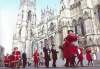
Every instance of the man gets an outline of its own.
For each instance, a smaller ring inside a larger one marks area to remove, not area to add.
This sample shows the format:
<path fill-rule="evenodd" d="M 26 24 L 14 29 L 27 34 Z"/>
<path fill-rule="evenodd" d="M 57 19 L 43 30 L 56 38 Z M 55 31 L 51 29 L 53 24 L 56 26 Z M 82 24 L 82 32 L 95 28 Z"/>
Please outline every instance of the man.
<path fill-rule="evenodd" d="M 66 62 L 67 66 L 74 66 L 75 56 L 76 52 L 77 54 L 76 46 L 72 43 L 78 40 L 76 39 L 78 38 L 75 33 L 71 30 L 68 30 L 68 34 L 66 38 L 65 37 L 65 41 L 63 45 L 63 53 L 65 60 L 66 58 L 67 64 Z"/>
<path fill-rule="evenodd" d="M 9 55 L 8 53 L 5 57 L 4 55 L 4 61 L 5 67 L 9 67 Z"/>
<path fill-rule="evenodd" d="M 15 61 L 14 65 L 15 67 L 19 67 L 19 65 L 20 67 L 19 62 L 21 58 L 21 54 L 19 50 L 18 52 L 18 47 L 15 47 L 13 52 L 12 52 L 14 56 L 15 59 L 13 60 Z"/>
<path fill-rule="evenodd" d="M 39 57 L 39 65 L 43 65 L 44 57 L 42 52 L 40 52 Z"/>
<path fill-rule="evenodd" d="M 86 49 L 86 58 L 88 62 L 88 66 L 91 64 L 93 67 L 93 60 L 92 56 L 91 49 L 87 48 L 89 49 Z"/>
<path fill-rule="evenodd" d="M 25 51 L 23 54 L 22 52 L 22 57 L 23 63 L 23 67 L 24 69 L 27 63 L 27 57 Z"/>
<path fill-rule="evenodd" d="M 50 55 L 50 50 L 48 46 L 46 47 L 43 48 L 43 49 L 45 62 L 45 66 L 48 68 L 49 67 Z"/>
<path fill-rule="evenodd" d="M 52 66 L 55 67 L 56 67 L 57 53 L 58 53 L 55 48 L 56 47 L 52 47 L 51 49 L 53 62 Z"/>
<path fill-rule="evenodd" d="M 81 66 L 83 66 L 83 49 L 82 48 L 78 48 L 78 60 L 77 65 L 80 63 Z"/>
<path fill-rule="evenodd" d="M 12 53 L 9 57 L 10 61 L 9 59 L 10 63 L 10 67 L 13 68 L 15 67 L 15 60 L 14 53 Z"/>

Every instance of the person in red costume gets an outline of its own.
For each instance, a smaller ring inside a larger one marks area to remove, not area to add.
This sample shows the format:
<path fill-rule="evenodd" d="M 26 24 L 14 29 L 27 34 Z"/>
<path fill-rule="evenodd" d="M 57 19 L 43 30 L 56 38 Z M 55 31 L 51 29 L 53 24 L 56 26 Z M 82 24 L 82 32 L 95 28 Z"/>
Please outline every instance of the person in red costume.
<path fill-rule="evenodd" d="M 9 67 L 11 67 L 13 69 L 15 66 L 14 67 L 15 63 L 15 58 L 13 52 L 9 57 L 10 61 L 9 59 L 10 62 Z"/>
<path fill-rule="evenodd" d="M 18 47 L 15 47 L 13 52 L 12 52 L 14 56 L 15 66 L 15 67 L 19 67 L 19 63 L 21 56 L 21 54 L 19 50 L 18 52 Z"/>
<path fill-rule="evenodd" d="M 38 50 L 35 50 L 34 54 L 33 55 L 33 56 L 35 67 L 38 67 L 39 59 L 39 55 Z"/>
<path fill-rule="evenodd" d="M 83 66 L 83 48 L 78 48 L 78 60 L 77 65 L 80 63 L 81 66 Z"/>
<path fill-rule="evenodd" d="M 9 67 L 9 55 L 8 53 L 5 57 L 4 55 L 4 61 L 5 67 Z"/>
<path fill-rule="evenodd" d="M 69 30 L 68 33 L 68 35 L 65 39 L 65 41 L 63 45 L 63 55 L 66 60 L 66 65 L 69 66 L 74 66 L 75 64 L 75 56 L 77 53 L 77 49 L 76 45 L 73 44 L 73 42 L 77 41 L 78 37 L 72 30 Z"/>
<path fill-rule="evenodd" d="M 88 62 L 88 67 L 90 63 L 91 64 L 92 64 L 93 67 L 93 59 L 92 58 L 91 49 L 87 48 L 89 49 L 86 49 L 86 58 Z"/>

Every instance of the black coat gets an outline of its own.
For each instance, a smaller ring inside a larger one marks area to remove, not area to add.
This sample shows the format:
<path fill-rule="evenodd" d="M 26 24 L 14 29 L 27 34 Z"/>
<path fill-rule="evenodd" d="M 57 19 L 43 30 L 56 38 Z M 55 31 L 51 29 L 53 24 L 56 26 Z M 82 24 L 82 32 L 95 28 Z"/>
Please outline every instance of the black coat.
<path fill-rule="evenodd" d="M 52 58 L 53 60 L 57 60 L 57 53 L 58 53 L 55 49 L 51 49 L 52 54 Z"/>
<path fill-rule="evenodd" d="M 26 53 L 23 53 L 22 55 L 22 59 L 25 60 L 27 59 Z"/>
<path fill-rule="evenodd" d="M 51 61 L 50 56 L 50 49 L 46 49 L 46 47 L 44 47 L 43 50 L 45 58 L 45 60 L 49 61 L 50 59 Z"/>

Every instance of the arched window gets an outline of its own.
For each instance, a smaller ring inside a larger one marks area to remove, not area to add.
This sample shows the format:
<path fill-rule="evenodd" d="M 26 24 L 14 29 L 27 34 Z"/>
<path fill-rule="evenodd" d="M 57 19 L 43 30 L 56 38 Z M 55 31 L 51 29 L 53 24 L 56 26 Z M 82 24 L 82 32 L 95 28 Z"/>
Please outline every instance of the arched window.
<path fill-rule="evenodd" d="M 51 21 L 50 26 L 49 28 L 51 32 L 52 31 L 54 30 L 54 25 Z"/>
<path fill-rule="evenodd" d="M 44 26 L 42 26 L 41 32 L 43 35 L 45 30 Z"/>
<path fill-rule="evenodd" d="M 77 21 L 74 19 L 72 22 L 72 24 L 74 28 L 75 33 L 78 34 L 77 31 Z"/>
<path fill-rule="evenodd" d="M 52 36 L 49 37 L 49 42 L 52 47 L 54 44 L 54 37 Z"/>
<path fill-rule="evenodd" d="M 84 22 L 83 18 L 80 17 L 78 20 L 78 34 L 82 36 L 86 35 L 85 34 Z"/>
<path fill-rule="evenodd" d="M 48 40 L 46 39 L 44 39 L 44 45 L 45 47 L 48 46 Z"/>

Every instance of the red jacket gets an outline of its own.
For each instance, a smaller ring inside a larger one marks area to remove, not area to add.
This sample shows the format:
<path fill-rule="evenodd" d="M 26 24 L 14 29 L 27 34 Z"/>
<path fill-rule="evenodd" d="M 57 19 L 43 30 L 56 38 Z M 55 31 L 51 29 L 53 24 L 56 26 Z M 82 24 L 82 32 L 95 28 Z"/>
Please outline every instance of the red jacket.
<path fill-rule="evenodd" d="M 88 61 L 92 61 L 92 57 L 91 53 L 86 53 L 86 58 Z"/>
<path fill-rule="evenodd" d="M 35 52 L 33 56 L 34 62 L 37 62 L 38 64 L 39 58 L 39 53 L 37 52 Z"/>
<path fill-rule="evenodd" d="M 71 42 L 77 41 L 78 37 L 76 34 L 70 34 L 66 37 L 66 41 L 67 39 L 70 43 Z"/>
<path fill-rule="evenodd" d="M 83 61 L 83 51 L 82 53 L 83 49 L 82 48 L 78 48 L 78 57 L 79 61 Z"/>
<path fill-rule="evenodd" d="M 4 56 L 4 62 L 5 64 L 9 64 L 9 59 L 10 61 L 9 56 Z"/>
<path fill-rule="evenodd" d="M 21 58 L 21 54 L 20 51 L 13 51 L 14 59 L 15 62 L 19 60 Z"/>
<path fill-rule="evenodd" d="M 63 45 L 63 52 L 64 58 L 71 58 L 69 57 L 75 54 L 77 54 L 77 47 L 72 43 L 77 40 L 78 37 L 77 36 L 73 34 L 72 36 L 71 34 L 67 36 L 65 41 Z"/>
<path fill-rule="evenodd" d="M 78 50 L 77 52 L 77 48 L 74 44 L 70 43 L 65 43 L 64 47 L 63 48 L 63 52 L 64 58 L 69 58 L 71 56 L 76 54 L 77 56 Z"/>
<path fill-rule="evenodd" d="M 14 62 L 15 62 L 15 58 L 14 55 L 10 55 L 9 58 L 11 63 Z"/>

